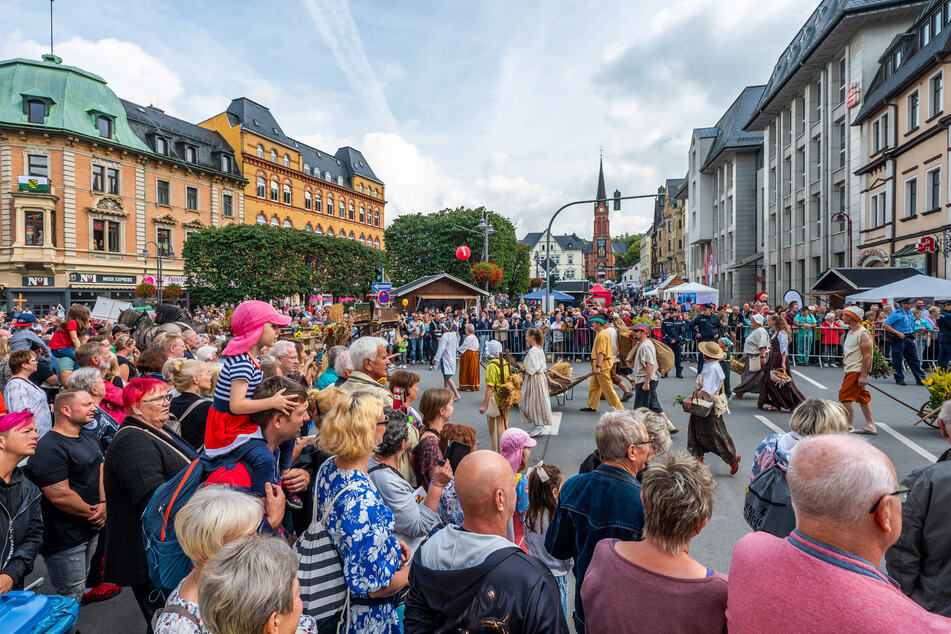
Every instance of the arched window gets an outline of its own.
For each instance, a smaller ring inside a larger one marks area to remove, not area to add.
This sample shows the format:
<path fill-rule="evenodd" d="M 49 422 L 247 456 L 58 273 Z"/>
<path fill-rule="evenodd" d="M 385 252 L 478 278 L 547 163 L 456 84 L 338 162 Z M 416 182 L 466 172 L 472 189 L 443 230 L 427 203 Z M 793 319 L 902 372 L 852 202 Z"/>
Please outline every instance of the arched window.
<path fill-rule="evenodd" d="M 263 145 L 259 144 L 257 146 L 257 157 L 263 159 L 264 157 L 264 149 Z"/>
<path fill-rule="evenodd" d="M 270 199 L 276 203 L 279 199 L 279 182 L 275 179 L 270 182 Z"/>
<path fill-rule="evenodd" d="M 323 230 L 321 226 L 319 224 L 316 228 L 315 232 L 317 235 L 321 235 L 323 234 Z"/>
<path fill-rule="evenodd" d="M 321 193 L 317 192 L 314 199 L 314 211 L 318 212 L 322 212 L 322 204 Z"/>
<path fill-rule="evenodd" d="M 337 179 L 337 183 L 339 186 L 343 186 L 344 185 L 344 181 L 342 176 L 338 176 Z"/>
<path fill-rule="evenodd" d="M 280 222 L 277 216 L 275 215 L 271 218 L 270 223 L 270 225 L 275 227 L 279 227 L 280 226 Z"/>
<path fill-rule="evenodd" d="M 379 249 L 380 247 L 380 242 L 378 238 L 375 238 L 374 241 L 374 248 Z"/>
<path fill-rule="evenodd" d="M 283 223 L 283 227 L 286 228 L 293 228 L 293 224 L 291 220 L 288 218 L 286 218 Z"/>
<path fill-rule="evenodd" d="M 306 190 L 304 194 L 304 204 L 305 210 L 312 210 L 312 195 L 310 191 Z"/>
<path fill-rule="evenodd" d="M 313 226 L 308 222 L 305 226 L 304 230 L 307 232 L 313 232 Z"/>
<path fill-rule="evenodd" d="M 267 194 L 266 189 L 266 180 L 264 176 L 257 176 L 256 183 L 257 181 L 257 197 L 262 198 L 266 198 Z"/>
<path fill-rule="evenodd" d="M 292 205 L 292 197 L 291 186 L 287 183 L 283 183 L 283 203 L 288 205 Z"/>
<path fill-rule="evenodd" d="M 272 148 L 270 152 L 270 161 L 276 163 L 277 161 L 278 155 L 276 149 Z"/>
<path fill-rule="evenodd" d="M 329 228 L 327 232 L 327 235 L 330 237 L 335 237 L 334 230 L 331 228 Z"/>
<path fill-rule="evenodd" d="M 365 223 L 365 209 L 363 205 L 361 204 L 359 211 L 359 222 L 361 223 Z"/>
<path fill-rule="evenodd" d="M 265 215 L 263 213 L 259 213 L 256 219 L 256 224 L 258 224 L 262 225 L 267 224 L 267 220 Z"/>
<path fill-rule="evenodd" d="M 328 193 L 327 200 L 327 214 L 332 216 L 334 212 L 334 202 L 333 197 L 329 194 Z"/>
<path fill-rule="evenodd" d="M 373 195 L 375 198 L 379 198 L 378 189 L 374 187 L 373 190 Z"/>
<path fill-rule="evenodd" d="M 374 226 L 380 227 L 380 215 L 378 211 L 374 212 Z"/>
<path fill-rule="evenodd" d="M 365 246 L 366 244 L 366 238 L 364 234 L 361 234 L 360 239 L 360 243 Z"/>
<path fill-rule="evenodd" d="M 290 167 L 290 158 L 289 156 L 286 152 L 283 156 L 283 163 L 285 167 Z"/>
<path fill-rule="evenodd" d="M 354 220 L 354 205 L 351 201 L 348 205 L 348 219 L 352 221 Z"/>
<path fill-rule="evenodd" d="M 339 217 L 341 218 L 345 218 L 346 216 L 346 212 L 345 203 L 343 199 L 339 199 Z"/>
<path fill-rule="evenodd" d="M 309 164 L 305 162 L 303 166 L 303 172 L 309 175 L 310 173 L 310 168 Z"/>
<path fill-rule="evenodd" d="M 347 237 L 346 233 L 344 229 L 339 229 L 338 232 L 338 237 L 341 238 L 346 239 Z"/>
<path fill-rule="evenodd" d="M 362 183 L 359 183 L 358 186 L 358 191 L 361 193 L 365 192 L 364 191 L 364 187 Z"/>
<path fill-rule="evenodd" d="M 324 174 L 324 179 L 329 182 L 332 182 L 332 177 L 331 173 L 328 169 Z"/>

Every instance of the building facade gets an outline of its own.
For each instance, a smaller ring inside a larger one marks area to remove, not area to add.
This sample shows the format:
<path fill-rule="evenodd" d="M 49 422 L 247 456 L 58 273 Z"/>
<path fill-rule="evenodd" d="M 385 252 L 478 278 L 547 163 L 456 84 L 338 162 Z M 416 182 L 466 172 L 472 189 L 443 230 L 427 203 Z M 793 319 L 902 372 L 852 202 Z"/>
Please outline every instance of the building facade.
<path fill-rule="evenodd" d="M 937 248 L 946 240 L 945 232 L 951 229 L 951 190 L 948 185 L 951 141 L 951 111 L 944 109 L 948 100 L 944 76 L 951 60 L 951 9 L 947 3 L 931 3 L 921 14 L 908 31 L 897 36 L 881 57 L 879 69 L 869 86 L 865 101 L 853 124 L 861 129 L 863 165 L 855 172 L 863 186 L 859 213 L 861 217 L 857 265 L 864 267 L 912 267 L 927 275 L 948 279 L 949 273 L 946 258 L 940 249 L 916 249 L 921 238 L 931 238 Z"/>
<path fill-rule="evenodd" d="M 639 275 L 639 279 L 642 286 L 649 285 L 653 278 L 653 226 L 650 226 L 642 237 L 640 247 Z"/>
<path fill-rule="evenodd" d="M 626 252 L 627 244 L 622 242 L 612 242 L 610 230 L 610 214 L 608 206 L 602 160 L 599 166 L 599 177 L 594 208 L 594 227 L 592 241 L 587 245 L 585 253 L 585 274 L 588 279 L 598 281 L 618 278 L 620 272 L 616 270 L 615 257 Z"/>
<path fill-rule="evenodd" d="M 244 97 L 233 100 L 225 111 L 199 124 L 222 135 L 235 150 L 238 168 L 248 181 L 245 190 L 246 211 L 243 222 L 286 227 L 355 240 L 375 248 L 383 248 L 385 189 L 361 153 L 350 147 L 339 148 L 333 155 L 322 151 L 287 136 L 268 108 Z"/>
<path fill-rule="evenodd" d="M 142 275 L 156 273 L 156 255 L 163 256 L 164 283 L 184 282 L 181 249 L 191 231 L 238 221 L 242 212 L 245 181 L 238 170 L 233 151 L 222 136 L 160 112 L 119 99 L 100 76 L 66 65 L 55 55 L 44 55 L 42 61 L 19 59 L 0 61 L 0 283 L 8 310 L 20 298 L 37 313 L 75 302 L 92 304 L 97 296 L 129 300 Z"/>
<path fill-rule="evenodd" d="M 671 275 L 686 276 L 685 240 L 686 208 L 683 198 L 677 199 L 678 192 L 686 183 L 686 179 L 667 179 L 664 186 L 658 188 L 658 193 L 663 193 L 663 198 L 659 197 L 655 206 L 655 215 L 653 241 L 655 252 L 655 277 L 662 279 Z"/>
<path fill-rule="evenodd" d="M 552 235 L 549 242 L 547 231 L 528 233 L 520 242 L 529 246 L 530 250 L 531 277 L 546 279 L 550 268 L 553 283 L 562 280 L 580 280 L 585 279 L 585 253 L 586 241 L 575 234 L 567 235 Z"/>
<path fill-rule="evenodd" d="M 853 173 L 867 162 L 859 130 L 851 125 L 860 105 L 862 87 L 870 84 L 879 67 L 878 60 L 897 34 L 905 32 L 926 4 L 923 0 L 900 2 L 889 0 L 823 0 L 781 55 L 745 130 L 764 132 L 764 169 L 761 247 L 767 290 L 771 297 L 781 297 L 788 288 L 806 292 L 827 268 L 847 266 L 865 228 L 862 218 L 864 180 Z M 848 227 L 852 225 L 851 243 Z"/>

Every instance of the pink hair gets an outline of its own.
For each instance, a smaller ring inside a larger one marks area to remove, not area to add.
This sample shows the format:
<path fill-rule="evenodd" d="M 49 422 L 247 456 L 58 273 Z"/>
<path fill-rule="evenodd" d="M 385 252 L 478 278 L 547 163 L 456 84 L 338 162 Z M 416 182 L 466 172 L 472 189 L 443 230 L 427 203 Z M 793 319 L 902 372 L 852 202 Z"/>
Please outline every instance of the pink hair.
<path fill-rule="evenodd" d="M 34 416 L 32 412 L 28 411 L 21 411 L 17 412 L 11 412 L 0 417 L 0 433 L 4 433 L 25 427 L 33 422 Z"/>
<path fill-rule="evenodd" d="M 144 396 L 149 392 L 156 389 L 167 389 L 168 385 L 163 381 L 158 379 L 145 377 L 139 377 L 131 380 L 124 388 L 122 393 L 123 409 L 128 410 L 131 406 L 140 404 Z"/>

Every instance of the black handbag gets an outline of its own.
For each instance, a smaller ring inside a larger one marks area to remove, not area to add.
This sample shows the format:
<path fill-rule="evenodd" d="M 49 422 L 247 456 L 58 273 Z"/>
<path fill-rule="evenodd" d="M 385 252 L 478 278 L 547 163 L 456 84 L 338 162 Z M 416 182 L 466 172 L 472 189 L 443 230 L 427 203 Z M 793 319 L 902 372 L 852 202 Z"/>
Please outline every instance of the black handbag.
<path fill-rule="evenodd" d="M 785 472 L 775 464 L 756 476 L 747 489 L 744 507 L 744 519 L 753 530 L 767 532 L 779 537 L 787 537 L 797 525 Z"/>

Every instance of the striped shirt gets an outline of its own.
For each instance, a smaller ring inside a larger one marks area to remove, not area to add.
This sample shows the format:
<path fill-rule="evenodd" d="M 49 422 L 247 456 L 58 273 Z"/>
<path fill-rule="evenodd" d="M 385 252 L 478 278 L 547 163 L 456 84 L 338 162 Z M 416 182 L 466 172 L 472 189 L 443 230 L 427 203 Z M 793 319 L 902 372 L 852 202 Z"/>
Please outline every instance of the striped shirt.
<path fill-rule="evenodd" d="M 223 367 L 216 384 L 214 392 L 213 407 L 219 412 L 231 414 L 230 407 L 230 401 L 231 385 L 234 380 L 245 380 L 248 384 L 246 399 L 250 399 L 262 381 L 263 375 L 255 360 L 246 353 L 238 355 L 223 357 Z"/>

